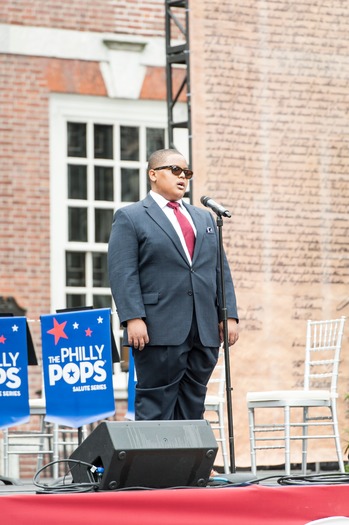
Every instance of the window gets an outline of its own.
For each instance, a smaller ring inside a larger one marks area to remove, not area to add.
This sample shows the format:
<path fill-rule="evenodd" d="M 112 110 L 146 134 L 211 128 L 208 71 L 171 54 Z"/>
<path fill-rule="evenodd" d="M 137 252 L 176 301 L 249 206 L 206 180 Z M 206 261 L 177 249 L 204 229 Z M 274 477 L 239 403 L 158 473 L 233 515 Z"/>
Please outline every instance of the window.
<path fill-rule="evenodd" d="M 109 287 L 107 268 L 107 248 L 114 212 L 115 202 L 130 203 L 140 200 L 144 186 L 148 189 L 144 164 L 148 153 L 155 148 L 165 148 L 165 127 L 153 127 L 145 125 L 131 126 L 122 124 L 115 120 L 113 124 L 90 121 L 76 122 L 67 121 L 67 196 L 67 240 L 71 245 L 66 251 L 66 277 L 66 303 L 68 307 L 90 304 L 96 307 L 112 307 Z"/>

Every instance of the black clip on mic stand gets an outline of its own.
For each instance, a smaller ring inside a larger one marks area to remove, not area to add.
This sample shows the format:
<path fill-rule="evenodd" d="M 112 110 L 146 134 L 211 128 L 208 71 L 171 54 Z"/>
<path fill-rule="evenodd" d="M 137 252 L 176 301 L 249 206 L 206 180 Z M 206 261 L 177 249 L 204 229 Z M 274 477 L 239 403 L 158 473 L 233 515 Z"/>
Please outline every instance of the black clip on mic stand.
<path fill-rule="evenodd" d="M 228 424 L 229 446 L 230 467 L 231 473 L 230 475 L 218 476 L 225 478 L 232 483 L 245 483 L 249 481 L 257 479 L 252 473 L 244 472 L 236 474 L 235 455 L 234 440 L 232 400 L 232 392 L 230 368 L 229 340 L 228 337 L 228 321 L 226 303 L 226 299 L 224 273 L 224 262 L 223 235 L 222 231 L 223 227 L 223 220 L 221 212 L 214 210 L 217 215 L 216 224 L 217 224 L 219 241 L 219 254 L 220 280 L 222 307 L 221 309 L 223 325 L 223 337 L 224 357 L 226 380 L 226 392 L 227 406 Z M 231 217 L 230 213 L 226 213 L 225 216 Z"/>

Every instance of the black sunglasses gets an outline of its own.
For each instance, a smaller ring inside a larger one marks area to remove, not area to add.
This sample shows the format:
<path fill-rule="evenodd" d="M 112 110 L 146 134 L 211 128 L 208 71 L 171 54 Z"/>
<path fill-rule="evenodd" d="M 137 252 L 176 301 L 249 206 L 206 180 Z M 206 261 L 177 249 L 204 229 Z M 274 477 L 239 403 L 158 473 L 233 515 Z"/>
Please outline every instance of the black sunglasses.
<path fill-rule="evenodd" d="M 193 171 L 189 169 L 184 169 L 176 165 L 169 165 L 167 166 L 163 166 L 155 168 L 152 168 L 155 170 L 170 169 L 173 175 L 174 174 L 176 176 L 180 176 L 183 171 L 184 174 L 186 179 L 191 179 L 193 176 Z"/>

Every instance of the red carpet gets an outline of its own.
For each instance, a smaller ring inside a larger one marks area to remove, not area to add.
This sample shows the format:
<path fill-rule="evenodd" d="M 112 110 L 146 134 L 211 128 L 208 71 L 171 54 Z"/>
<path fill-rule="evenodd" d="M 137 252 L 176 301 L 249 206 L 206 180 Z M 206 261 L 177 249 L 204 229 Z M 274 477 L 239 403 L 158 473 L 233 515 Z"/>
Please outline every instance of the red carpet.
<path fill-rule="evenodd" d="M 303 525 L 313 520 L 333 516 L 349 516 L 349 485 L 270 487 L 253 485 L 245 487 L 233 487 L 198 489 L 172 489 L 147 491 L 107 492 L 76 494 L 5 494 L 0 497 L 1 521 L 4 525 L 120 525 L 266 525 Z"/>

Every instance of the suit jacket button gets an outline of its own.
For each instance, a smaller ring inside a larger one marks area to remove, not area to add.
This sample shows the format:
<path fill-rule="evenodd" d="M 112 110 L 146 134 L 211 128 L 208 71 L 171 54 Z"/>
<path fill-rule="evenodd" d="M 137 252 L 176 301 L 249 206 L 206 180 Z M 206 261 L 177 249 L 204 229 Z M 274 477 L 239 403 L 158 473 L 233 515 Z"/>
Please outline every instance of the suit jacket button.
<path fill-rule="evenodd" d="M 188 295 L 190 296 L 194 294 L 193 293 L 192 291 L 188 291 Z"/>

